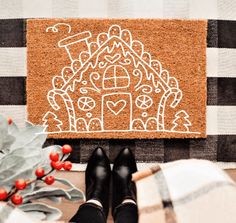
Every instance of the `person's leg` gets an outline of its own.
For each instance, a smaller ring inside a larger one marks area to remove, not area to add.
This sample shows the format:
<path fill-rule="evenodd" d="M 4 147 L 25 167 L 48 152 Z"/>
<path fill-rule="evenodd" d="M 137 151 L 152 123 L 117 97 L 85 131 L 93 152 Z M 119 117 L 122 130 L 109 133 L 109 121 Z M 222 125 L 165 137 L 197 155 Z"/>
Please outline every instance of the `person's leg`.
<path fill-rule="evenodd" d="M 104 213 L 105 213 L 106 218 L 108 216 L 109 206 L 109 199 L 110 181 L 111 171 L 109 158 L 106 156 L 105 151 L 101 148 L 97 148 L 93 153 L 88 162 L 85 175 L 86 179 L 86 197 L 87 201 L 93 199 L 98 201 L 102 204 Z"/>
<path fill-rule="evenodd" d="M 70 222 L 81 223 L 105 223 L 106 221 L 106 217 L 103 211 L 103 208 L 100 206 L 93 203 L 87 202 L 86 203 L 82 204 L 76 214 L 71 218 Z"/>
<path fill-rule="evenodd" d="M 70 222 L 89 223 L 105 223 L 108 214 L 109 208 L 109 199 L 110 177 L 111 173 L 110 164 L 109 160 L 102 148 L 97 148 L 93 153 L 90 158 L 87 166 L 85 175 L 86 181 L 86 200 L 87 200 L 85 204 L 81 205 L 79 209 Z"/>
<path fill-rule="evenodd" d="M 123 149 L 120 153 L 115 160 L 112 174 L 113 186 L 112 212 L 115 223 L 138 223 L 138 212 L 136 202 L 136 190 L 134 182 L 131 181 L 133 173 L 137 171 L 137 167 L 136 164 L 135 159 L 130 149 Z"/>

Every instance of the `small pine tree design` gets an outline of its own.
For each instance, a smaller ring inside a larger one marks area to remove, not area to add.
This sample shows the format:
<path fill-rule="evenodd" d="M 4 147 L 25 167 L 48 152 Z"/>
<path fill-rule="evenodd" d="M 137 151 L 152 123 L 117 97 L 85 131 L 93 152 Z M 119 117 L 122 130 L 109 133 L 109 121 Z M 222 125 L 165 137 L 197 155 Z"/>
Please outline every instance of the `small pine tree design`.
<path fill-rule="evenodd" d="M 58 118 L 53 112 L 48 112 L 44 115 L 43 120 L 43 126 L 45 126 L 45 132 L 60 132 L 62 131 L 61 127 L 63 123 Z"/>
<path fill-rule="evenodd" d="M 189 120 L 189 116 L 185 110 L 180 110 L 182 111 L 178 111 L 175 115 L 175 119 L 173 121 L 174 126 L 172 127 L 171 131 L 184 132 L 189 132 L 189 127 L 192 125 L 190 121 Z"/>

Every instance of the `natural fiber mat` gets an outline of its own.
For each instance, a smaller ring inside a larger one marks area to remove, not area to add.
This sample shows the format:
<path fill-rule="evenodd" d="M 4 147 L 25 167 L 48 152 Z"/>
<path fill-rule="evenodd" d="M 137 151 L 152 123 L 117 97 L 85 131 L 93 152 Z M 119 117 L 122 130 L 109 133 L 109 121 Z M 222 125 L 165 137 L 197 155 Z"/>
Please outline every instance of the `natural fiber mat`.
<path fill-rule="evenodd" d="M 110 19 L 34 19 L 27 22 L 27 95 L 28 120 L 36 124 L 43 124 L 50 137 L 59 138 L 194 138 L 206 137 L 206 36 L 207 22 L 190 20 L 124 19 L 120 20 Z"/>

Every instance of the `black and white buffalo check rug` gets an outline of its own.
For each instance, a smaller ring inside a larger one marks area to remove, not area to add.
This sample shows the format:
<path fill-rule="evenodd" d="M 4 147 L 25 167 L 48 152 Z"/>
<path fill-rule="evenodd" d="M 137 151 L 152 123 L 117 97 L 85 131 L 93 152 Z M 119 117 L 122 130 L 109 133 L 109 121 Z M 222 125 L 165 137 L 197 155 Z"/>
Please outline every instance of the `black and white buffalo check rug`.
<path fill-rule="evenodd" d="M 0 0 L 0 113 L 13 117 L 18 125 L 23 126 L 27 117 L 26 108 L 26 33 L 26 18 L 151 18 L 204 19 L 208 19 L 207 42 L 207 135 L 207 139 L 169 139 L 147 140 L 106 140 L 48 139 L 46 144 L 60 144 L 69 143 L 75 148 L 71 157 L 72 161 L 78 163 L 86 162 L 92 150 L 97 146 L 103 146 L 112 161 L 122 147 L 129 147 L 134 151 L 137 161 L 146 163 L 159 162 L 166 162 L 180 159 L 197 158 L 215 161 L 236 162 L 236 0 L 178 0 L 141 0 L 137 1 L 133 0 L 64 0 Z"/>

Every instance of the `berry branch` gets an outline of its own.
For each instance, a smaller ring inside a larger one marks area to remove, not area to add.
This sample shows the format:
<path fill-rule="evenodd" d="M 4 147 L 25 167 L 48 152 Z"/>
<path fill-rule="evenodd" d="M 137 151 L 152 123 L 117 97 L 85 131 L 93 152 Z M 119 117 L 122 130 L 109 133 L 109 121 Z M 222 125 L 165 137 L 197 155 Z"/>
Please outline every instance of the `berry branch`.
<path fill-rule="evenodd" d="M 42 181 L 46 183 L 48 185 L 52 185 L 55 181 L 55 180 L 54 176 L 50 175 L 54 170 L 61 170 L 62 168 L 67 171 L 70 171 L 72 167 L 72 163 L 69 161 L 62 162 L 66 154 L 70 154 L 72 152 L 72 148 L 71 146 L 66 144 L 62 148 L 62 154 L 63 154 L 61 158 L 58 152 L 51 152 L 49 156 L 49 158 L 51 161 L 51 170 L 46 173 L 43 167 L 38 167 L 35 171 L 36 178 L 34 179 L 30 179 L 26 180 L 22 178 L 19 179 L 15 181 L 15 185 L 11 188 L 9 192 L 7 192 L 4 188 L 0 188 L 0 201 L 5 201 L 9 202 L 11 200 L 12 204 L 19 205 L 23 203 L 23 198 L 18 192 L 25 189 L 28 185 L 35 183 L 37 181 Z"/>

